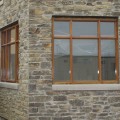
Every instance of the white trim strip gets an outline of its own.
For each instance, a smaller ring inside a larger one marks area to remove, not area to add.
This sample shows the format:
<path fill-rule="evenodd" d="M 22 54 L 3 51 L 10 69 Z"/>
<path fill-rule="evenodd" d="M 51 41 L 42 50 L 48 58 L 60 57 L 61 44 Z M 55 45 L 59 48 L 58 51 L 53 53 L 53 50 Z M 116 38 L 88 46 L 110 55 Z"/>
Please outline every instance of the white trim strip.
<path fill-rule="evenodd" d="M 10 83 L 4 82 L 0 82 L 0 87 L 12 89 L 18 89 L 19 88 L 19 84 L 15 83 Z"/>
<path fill-rule="evenodd" d="M 55 90 L 120 90 L 120 84 L 78 84 L 80 85 L 76 84 L 74 85 L 52 85 L 52 89 Z"/>

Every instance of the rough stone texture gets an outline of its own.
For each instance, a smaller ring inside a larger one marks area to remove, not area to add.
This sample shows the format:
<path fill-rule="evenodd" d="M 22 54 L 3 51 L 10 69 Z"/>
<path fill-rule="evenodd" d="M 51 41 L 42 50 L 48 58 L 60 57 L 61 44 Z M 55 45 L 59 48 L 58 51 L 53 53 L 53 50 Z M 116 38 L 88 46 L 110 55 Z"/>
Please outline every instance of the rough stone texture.
<path fill-rule="evenodd" d="M 17 21 L 19 22 L 19 84 L 19 88 L 18 90 L 14 90 L 5 88 L 0 88 L 0 120 L 27 120 L 28 118 L 28 96 L 28 85 L 29 75 L 28 53 L 29 44 L 28 35 L 29 27 L 28 29 L 29 23 L 29 13 L 28 4 L 28 0 L 4 0 L 4 4 L 0 6 L 0 28 L 1 28 L 8 25 L 9 24 L 14 22 Z"/>
<path fill-rule="evenodd" d="M 63 15 L 94 16 L 120 16 L 120 0 L 4 0 L 4 4 L 0 8 L 0 27 L 2 27 L 17 20 L 19 21 L 19 42 L 20 40 L 19 49 L 19 84 L 20 86 L 18 90 L 11 90 L 4 88 L 0 88 L 0 120 L 28 120 L 28 115 L 30 120 L 120 120 L 120 91 L 52 91 L 52 73 L 51 69 L 52 65 L 51 36 L 51 19 L 52 15 Z M 119 21 L 119 25 L 120 27 L 120 19 Z M 29 96 L 29 101 L 27 100 Z M 120 31 L 119 35 L 120 36 Z"/>
<path fill-rule="evenodd" d="M 120 0 L 29 0 L 29 22 L 30 26 L 29 31 L 29 53 L 30 51 L 29 62 L 30 68 L 29 74 L 30 78 L 29 101 L 29 108 L 31 111 L 29 114 L 30 120 L 67 120 L 120 120 L 120 91 L 52 91 L 52 75 L 51 67 L 52 69 L 51 44 L 51 19 L 52 15 L 63 15 L 94 16 L 120 16 Z M 33 111 L 30 109 L 35 109 L 38 108 L 38 111 Z M 41 104 L 37 106 L 35 104 Z M 119 33 L 120 36 L 120 31 Z M 119 29 L 120 30 L 120 26 Z"/>

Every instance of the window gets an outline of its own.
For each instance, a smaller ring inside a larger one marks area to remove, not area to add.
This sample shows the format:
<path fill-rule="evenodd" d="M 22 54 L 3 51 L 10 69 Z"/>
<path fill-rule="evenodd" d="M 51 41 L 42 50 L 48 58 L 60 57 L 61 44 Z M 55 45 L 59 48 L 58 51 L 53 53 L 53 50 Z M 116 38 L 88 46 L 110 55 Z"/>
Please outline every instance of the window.
<path fill-rule="evenodd" d="M 19 40 L 18 35 L 18 24 L 17 22 L 13 24 L 6 27 L 2 29 L 1 30 L 1 81 L 6 82 L 18 82 L 18 38 Z"/>
<path fill-rule="evenodd" d="M 118 30 L 118 21 L 117 17 L 101 17 L 103 18 L 95 17 L 63 17 L 54 16 L 52 19 L 53 24 L 52 25 L 53 30 L 52 31 L 52 43 L 53 47 L 52 48 L 53 62 L 52 66 L 53 76 L 53 83 L 58 84 L 76 84 L 80 83 L 83 84 L 88 83 L 92 84 L 96 83 L 100 84 L 109 83 L 118 83 Z"/>

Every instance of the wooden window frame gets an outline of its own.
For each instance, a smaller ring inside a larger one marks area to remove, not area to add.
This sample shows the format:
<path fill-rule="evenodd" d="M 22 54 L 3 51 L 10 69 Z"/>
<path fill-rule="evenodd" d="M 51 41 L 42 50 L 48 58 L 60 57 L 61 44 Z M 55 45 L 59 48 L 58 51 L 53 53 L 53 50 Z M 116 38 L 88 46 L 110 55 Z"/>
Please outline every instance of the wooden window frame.
<path fill-rule="evenodd" d="M 118 54 L 119 56 L 118 49 L 118 17 L 87 17 L 78 17 L 71 16 L 73 17 L 67 16 L 53 16 L 52 19 L 52 79 L 53 84 L 110 84 L 119 83 L 119 59 Z M 73 80 L 73 65 L 72 58 L 72 39 L 97 39 L 98 43 L 98 68 L 99 72 L 98 76 L 98 80 L 82 80 L 78 82 Z M 70 80 L 66 82 L 59 82 L 54 80 L 54 39 L 58 40 L 61 39 L 69 39 L 70 41 L 70 72 L 71 70 L 70 76 Z M 115 42 L 115 63 L 116 61 L 115 69 L 116 79 L 114 80 L 102 80 L 101 71 L 102 73 L 101 66 L 101 48 L 100 43 L 101 45 L 101 39 L 109 40 L 114 40 Z M 74 21 L 91 22 L 97 22 L 97 36 L 84 36 L 80 37 L 72 36 L 72 22 Z M 69 31 L 70 35 L 68 36 L 61 36 L 63 35 L 57 36 L 59 35 L 55 36 L 54 33 L 54 22 L 57 21 L 62 22 L 69 21 Z M 105 37 L 100 36 L 100 22 L 114 22 L 114 30 L 115 36 L 113 37 L 109 36 L 105 36 Z"/>
<path fill-rule="evenodd" d="M 19 28 L 18 21 L 16 22 L 11 24 L 1 29 L 1 82 L 7 82 L 14 83 L 18 83 L 18 76 L 19 62 L 18 58 L 19 48 Z M 10 61 L 10 47 L 11 45 L 15 45 L 15 64 L 14 68 L 15 66 L 14 70 L 15 68 L 14 75 L 15 75 L 14 78 L 16 79 L 11 79 L 11 80 L 9 79 L 10 75 L 9 76 Z M 11 32 L 12 29 L 15 29 L 15 41 L 11 41 L 11 36 L 8 36 L 8 33 Z"/>

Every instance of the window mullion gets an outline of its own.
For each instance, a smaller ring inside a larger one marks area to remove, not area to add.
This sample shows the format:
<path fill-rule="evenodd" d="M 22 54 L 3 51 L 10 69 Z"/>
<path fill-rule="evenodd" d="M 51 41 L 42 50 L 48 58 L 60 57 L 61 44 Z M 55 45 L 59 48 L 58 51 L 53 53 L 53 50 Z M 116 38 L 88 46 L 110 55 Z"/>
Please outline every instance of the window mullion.
<path fill-rule="evenodd" d="M 18 41 L 18 27 L 17 26 L 15 27 L 16 33 L 16 37 L 15 42 L 16 40 L 15 45 L 15 82 L 18 82 L 18 46 L 19 48 L 18 44 L 19 45 L 17 41 Z"/>
<path fill-rule="evenodd" d="M 101 45 L 100 32 L 100 20 L 98 20 L 98 78 L 101 84 L 102 83 L 103 83 L 102 78 L 101 75 L 102 77 L 101 64 Z"/>
<path fill-rule="evenodd" d="M 119 54 L 118 50 L 119 52 L 118 43 L 118 26 L 117 28 L 118 24 L 118 21 L 116 21 L 114 22 L 115 30 L 114 28 L 115 36 L 117 36 L 117 38 L 115 40 L 115 57 L 116 61 L 115 59 L 116 63 L 115 72 L 117 82 L 119 83 L 119 76 L 118 78 L 119 74 L 119 64 L 118 60 L 119 62 L 119 56 L 118 58 Z"/>
<path fill-rule="evenodd" d="M 9 48 L 7 44 L 5 47 L 5 55 L 6 59 L 5 63 L 6 71 L 6 81 L 10 80 L 9 79 Z M 8 41 L 8 31 L 6 31 L 6 44 Z"/>
<path fill-rule="evenodd" d="M 55 70 L 54 65 L 54 18 L 52 18 L 52 74 L 53 84 L 54 82 L 54 68 Z"/>
<path fill-rule="evenodd" d="M 5 68 L 4 61 L 5 61 L 4 58 L 4 54 L 5 50 L 4 49 L 6 48 L 1 46 L 1 68 L 2 70 L 1 81 L 4 81 L 4 73 L 3 73 Z M 4 37 L 4 32 L 2 32 L 1 36 L 2 40 L 1 44 L 3 44 L 3 42 L 5 35 Z"/>
<path fill-rule="evenodd" d="M 72 54 L 73 56 L 72 51 L 73 51 L 72 48 L 73 50 L 72 45 L 72 20 L 70 20 L 70 82 L 73 83 L 73 59 Z"/>

